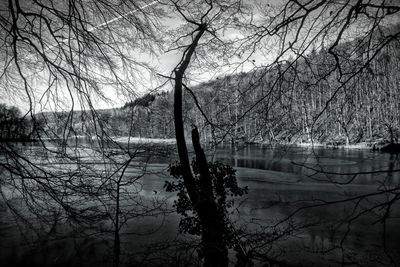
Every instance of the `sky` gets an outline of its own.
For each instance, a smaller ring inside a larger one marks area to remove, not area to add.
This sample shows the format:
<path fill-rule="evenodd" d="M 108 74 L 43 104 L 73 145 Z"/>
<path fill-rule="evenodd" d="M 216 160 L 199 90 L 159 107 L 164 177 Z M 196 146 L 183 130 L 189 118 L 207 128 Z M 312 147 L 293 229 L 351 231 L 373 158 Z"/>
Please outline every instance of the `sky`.
<path fill-rule="evenodd" d="M 63 90 L 59 88 L 51 88 L 48 91 L 48 80 L 45 78 L 40 82 L 41 76 L 46 77 L 47 73 L 45 71 L 41 72 L 31 73 L 29 69 L 25 68 L 23 72 L 29 83 L 34 87 L 35 92 L 31 94 L 33 101 L 37 103 L 34 107 L 34 112 L 49 111 L 58 111 L 63 109 L 67 110 L 71 108 L 71 102 L 68 90 Z M 103 91 L 105 97 L 114 101 L 105 101 L 100 97 L 92 96 L 92 103 L 94 107 L 99 109 L 108 108 L 113 108 L 121 106 L 127 101 L 131 100 L 132 95 L 139 96 L 149 91 L 149 88 L 155 88 L 157 84 L 154 79 L 151 79 L 149 75 L 143 73 L 140 77 L 140 84 L 135 89 L 135 94 L 123 94 L 122 91 L 116 91 L 110 86 Z M 154 67 L 157 72 L 167 76 L 169 76 L 182 57 L 182 49 L 166 52 L 161 52 L 158 57 L 150 57 L 145 53 L 132 50 L 134 59 L 148 63 Z M 3 98 L 2 100 L 9 105 L 14 105 L 19 107 L 24 111 L 29 110 L 28 100 L 24 90 L 19 91 L 15 90 L 9 90 L 2 92 Z M 90 26 L 88 30 L 96 34 L 101 33 L 102 29 L 106 26 L 112 27 L 125 19 L 130 17 L 135 14 L 139 10 L 132 10 L 122 15 L 114 17 L 95 26 Z M 171 17 L 167 19 L 163 19 L 162 24 L 168 30 L 179 26 L 183 21 L 175 17 Z M 206 73 L 197 73 L 197 77 L 193 80 L 198 83 L 214 77 L 214 74 Z M 142 7 L 143 10 L 155 7 L 158 1 L 152 1 Z M 86 108 L 89 106 L 80 104 L 77 100 L 74 107 L 76 109 Z M 49 55 L 49 51 L 56 47 L 50 43 L 44 53 Z M 0 7 L 0 13 L 7 9 L 7 5 L 3 1 Z M 167 83 L 161 90 L 171 90 L 171 83 Z M 21 1 L 22 7 L 29 6 L 28 1 Z M 28 55 L 24 57 L 20 56 L 19 57 L 29 61 L 32 57 Z M 72 40 L 65 38 L 62 42 L 66 44 Z M 52 98 L 53 100 L 46 101 L 46 97 Z M 12 62 L 10 67 L 15 67 Z M 232 34 L 228 32 L 227 35 Z M 105 70 L 98 70 L 100 72 Z"/>
<path fill-rule="evenodd" d="M 155 88 L 161 81 L 153 78 L 147 74 L 143 73 L 137 75 L 138 83 L 132 94 L 128 93 L 124 94 L 124 90 L 115 90 L 110 86 L 106 86 L 103 92 L 105 97 L 114 101 L 105 101 L 100 97 L 92 96 L 92 103 L 94 107 L 99 109 L 120 107 L 127 101 L 132 100 L 132 96 L 136 97 L 148 92 L 150 88 Z M 34 95 L 39 96 L 34 100 L 41 103 L 35 106 L 34 112 L 47 111 L 57 111 L 70 108 L 71 104 L 68 100 L 69 96 L 67 91 L 60 88 L 51 88 L 48 91 L 53 99 L 57 99 L 60 101 L 46 101 L 40 97 L 47 88 L 44 84 L 48 83 L 47 80 L 40 82 L 41 73 L 32 73 L 31 75 L 38 79 L 32 82 L 37 91 Z M 129 51 L 135 59 L 149 63 L 159 73 L 163 75 L 169 76 L 182 57 L 183 48 L 167 52 L 162 52 L 156 57 L 150 57 L 147 53 L 136 50 Z M 273 61 L 274 55 L 273 49 L 277 49 L 272 40 L 269 44 L 272 50 L 257 50 L 249 59 L 238 71 L 248 71 L 256 67 L 260 67 Z M 0 102 L 5 102 L 9 105 L 15 105 L 19 107 L 24 111 L 29 109 L 26 97 L 24 97 L 24 91 L 18 91 L 7 90 L 2 93 L 2 99 Z M 216 68 L 206 72 L 200 72 L 192 71 L 187 73 L 191 79 L 191 83 L 194 84 L 211 79 L 215 78 L 221 75 L 229 73 L 227 68 Z M 90 26 L 88 30 L 96 34 L 101 33 L 104 26 L 111 26 L 116 25 L 135 14 L 139 10 L 132 10 L 122 15 L 111 17 L 106 21 L 102 21 L 95 26 Z M 172 15 L 169 19 L 165 19 L 160 23 L 168 30 L 180 26 L 183 21 Z M 229 30 L 224 33 L 223 38 L 229 38 L 233 36 L 239 36 L 241 35 L 233 30 Z M 149 0 L 143 7 L 144 10 L 158 6 L 156 1 Z M 0 16 L 4 16 L 4 12 L 7 8 L 5 2 L 0 2 Z M 276 0 L 268 1 L 272 6 L 276 6 L 283 2 Z M 87 105 L 81 104 L 77 101 L 75 109 L 87 108 Z M 170 82 L 159 90 L 169 90 L 173 87 Z M 255 8 L 254 18 L 256 21 L 262 18 Z M 232 62 L 239 61 L 239 58 L 228 58 Z M 247 0 L 249 4 L 254 4 L 257 0 Z M 105 73 L 108 71 L 102 69 L 97 71 Z M 71 40 L 67 38 L 62 42 L 68 42 Z M 293 54 L 287 53 L 286 59 Z M 294 36 L 288 36 L 289 41 Z M 27 2 L 19 0 L 26 5 Z M 318 25 L 314 30 L 318 30 Z M 186 43 L 191 40 L 185 40 Z M 220 60 L 216 57 L 216 61 Z M 29 75 L 27 72 L 23 74 Z M 47 76 L 43 72 L 42 75 Z M 268 2 L 259 1 L 263 3 Z"/>

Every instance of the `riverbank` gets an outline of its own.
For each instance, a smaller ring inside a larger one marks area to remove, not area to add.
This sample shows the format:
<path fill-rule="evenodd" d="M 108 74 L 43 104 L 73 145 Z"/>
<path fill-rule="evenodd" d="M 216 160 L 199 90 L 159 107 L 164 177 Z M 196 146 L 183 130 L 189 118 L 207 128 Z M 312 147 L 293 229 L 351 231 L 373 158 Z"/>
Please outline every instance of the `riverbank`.
<path fill-rule="evenodd" d="M 375 150 L 379 150 L 389 144 L 381 141 L 382 140 L 378 140 L 374 142 L 362 142 L 354 144 L 336 144 L 313 142 L 291 142 L 293 143 L 284 142 L 272 144 L 268 142 L 258 141 L 260 142 L 254 141 L 256 142 L 246 143 L 247 144 L 252 144 L 277 146 L 293 146 L 298 147 L 313 148 L 313 147 L 317 148 L 348 149 L 357 149 L 368 150 L 372 149 Z M 146 144 L 166 144 L 171 145 L 176 144 L 176 140 L 173 138 L 166 139 L 158 138 L 154 138 L 132 137 L 125 136 L 121 137 L 114 137 L 113 140 L 120 143 Z"/>
<path fill-rule="evenodd" d="M 125 143 L 144 144 L 175 144 L 176 142 L 176 140 L 171 138 L 171 139 L 154 138 L 150 138 L 134 137 L 125 136 L 123 137 L 117 137 L 113 138 L 114 141 L 120 143 Z"/>
<path fill-rule="evenodd" d="M 300 147 L 311 148 L 315 147 L 316 148 L 347 149 L 357 149 L 376 150 L 378 151 L 390 144 L 390 142 L 381 139 L 377 139 L 377 140 L 346 144 L 344 143 L 334 143 L 330 142 L 326 143 L 314 142 L 296 142 L 298 141 L 290 142 L 277 142 L 273 143 L 266 141 L 260 141 L 244 142 L 247 144 L 256 144 L 273 146 L 289 146 Z"/>
<path fill-rule="evenodd" d="M 385 152 L 385 153 L 398 154 L 400 153 L 400 144 L 396 143 L 378 142 L 359 142 L 361 143 L 353 144 L 347 144 L 349 145 L 343 144 L 340 145 L 336 144 L 332 144 L 310 143 L 303 143 L 293 144 L 293 146 L 302 147 L 311 147 L 309 148 L 317 147 L 321 148 L 340 149 L 364 150 L 369 150 Z"/>
<path fill-rule="evenodd" d="M 331 148 L 354 149 L 373 149 L 374 145 L 375 145 L 376 149 L 378 149 L 383 145 L 379 145 L 379 147 L 375 144 L 371 143 L 367 142 L 363 142 L 355 144 L 350 144 L 346 145 L 346 144 L 341 145 L 335 144 L 313 143 L 309 142 L 311 143 L 296 143 L 292 144 L 295 146 L 304 147 L 316 147 Z"/>
<path fill-rule="evenodd" d="M 310 148 L 322 148 L 339 149 L 370 150 L 374 150 L 379 151 L 389 145 L 390 143 L 383 140 L 379 140 L 364 142 L 357 143 L 353 144 L 331 143 L 307 142 L 280 142 L 278 141 L 273 143 L 266 141 L 254 140 L 250 142 L 237 142 L 236 145 L 262 145 L 274 147 L 281 146 L 288 146 Z M 128 136 L 110 136 L 111 140 L 118 143 L 127 144 L 145 144 L 168 145 L 172 145 L 176 144 L 176 138 L 166 138 L 168 139 L 160 138 L 132 137 Z M 77 135 L 70 138 L 93 140 L 99 137 L 95 136 L 81 136 Z M 44 138 L 40 138 L 41 141 L 56 140 L 51 138 L 45 137 Z M 38 141 L 39 139 L 31 139 L 29 140 L 18 141 L 21 142 Z M 187 143 L 190 144 L 190 140 L 187 140 Z M 231 144 L 230 142 L 225 144 Z M 398 150 L 396 146 L 396 151 Z"/>

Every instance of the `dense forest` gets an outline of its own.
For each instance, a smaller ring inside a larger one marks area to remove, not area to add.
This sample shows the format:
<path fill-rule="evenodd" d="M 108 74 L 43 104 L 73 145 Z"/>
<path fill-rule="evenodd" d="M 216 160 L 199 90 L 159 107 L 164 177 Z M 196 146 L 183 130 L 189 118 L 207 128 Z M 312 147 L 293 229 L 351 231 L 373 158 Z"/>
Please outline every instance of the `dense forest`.
<path fill-rule="evenodd" d="M 400 95 L 398 94 L 400 83 L 398 75 L 400 71 L 400 41 L 394 41 L 379 52 L 377 56 L 372 57 L 369 47 L 375 44 L 365 44 L 365 50 L 360 50 L 360 40 L 342 43 L 334 53 L 342 56 L 339 69 L 337 59 L 326 48 L 313 49 L 300 60 L 282 60 L 267 68 L 225 76 L 186 89 L 185 115 L 186 125 L 197 125 L 201 131 L 201 136 L 205 142 L 218 141 L 235 142 L 239 141 L 275 143 L 279 142 L 290 143 L 313 142 L 319 143 L 346 144 L 365 142 L 396 142 L 400 133 Z M 92 112 L 65 112 L 36 114 L 37 124 L 45 126 L 44 133 L 56 136 L 94 136 L 99 126 L 111 136 L 130 136 L 152 138 L 174 138 L 173 117 L 173 92 L 163 92 L 147 94 L 116 109 L 98 110 L 96 114 Z M 370 60 L 369 67 L 364 69 L 359 73 L 354 73 L 352 69 L 357 69 Z M 379 43 L 379 37 L 374 37 L 375 42 Z M 72 127 L 66 128 L 67 123 L 72 123 Z"/>

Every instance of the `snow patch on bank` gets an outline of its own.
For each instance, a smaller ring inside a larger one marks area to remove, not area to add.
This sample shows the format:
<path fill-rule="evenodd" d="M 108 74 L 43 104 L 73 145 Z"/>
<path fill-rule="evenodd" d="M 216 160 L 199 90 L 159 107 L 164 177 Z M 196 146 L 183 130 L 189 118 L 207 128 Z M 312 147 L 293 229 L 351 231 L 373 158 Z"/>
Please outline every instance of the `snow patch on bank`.
<path fill-rule="evenodd" d="M 114 141 L 121 143 L 127 143 L 144 144 L 148 143 L 149 144 L 175 144 L 176 142 L 176 140 L 172 138 L 171 139 L 151 138 L 130 137 L 116 137 L 118 138 L 113 138 Z"/>
<path fill-rule="evenodd" d="M 373 145 L 372 143 L 366 142 L 361 142 L 356 144 L 342 145 L 335 145 L 319 143 L 297 143 L 293 144 L 294 146 L 303 147 L 314 147 L 331 148 L 335 148 L 354 149 L 372 149 Z"/>

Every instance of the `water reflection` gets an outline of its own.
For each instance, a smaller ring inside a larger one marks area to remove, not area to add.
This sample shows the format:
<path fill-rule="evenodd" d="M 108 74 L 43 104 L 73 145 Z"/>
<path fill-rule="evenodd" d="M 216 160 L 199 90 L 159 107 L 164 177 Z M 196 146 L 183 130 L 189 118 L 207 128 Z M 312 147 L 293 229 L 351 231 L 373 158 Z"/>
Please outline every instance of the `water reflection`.
<path fill-rule="evenodd" d="M 291 147 L 283 149 L 273 149 L 260 145 L 250 145 L 243 148 L 221 147 L 217 148 L 215 158 L 236 167 L 268 170 L 302 175 L 302 177 L 313 175 L 315 181 L 321 180 L 343 182 L 348 180 L 350 176 L 336 175 L 332 174 L 328 175 L 323 172 L 343 174 L 344 173 L 364 173 L 357 176 L 352 183 L 366 185 L 375 184 L 388 176 L 387 182 L 391 184 L 398 184 L 400 180 L 400 172 L 391 172 L 399 167 L 399 159 L 394 155 L 370 151 L 365 149 L 361 150 L 314 148 Z M 385 173 L 373 173 L 378 171 L 389 171 Z"/>

